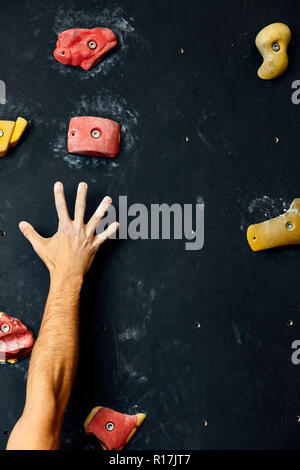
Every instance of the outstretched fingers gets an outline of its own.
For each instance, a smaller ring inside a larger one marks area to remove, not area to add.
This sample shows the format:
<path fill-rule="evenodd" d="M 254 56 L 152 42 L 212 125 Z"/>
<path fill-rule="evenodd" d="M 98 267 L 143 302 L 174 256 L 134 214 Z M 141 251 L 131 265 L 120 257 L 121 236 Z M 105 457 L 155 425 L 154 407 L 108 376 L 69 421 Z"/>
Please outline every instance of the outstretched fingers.
<path fill-rule="evenodd" d="M 95 242 L 94 242 L 96 247 L 99 248 L 100 245 L 114 234 L 119 228 L 119 223 L 117 222 L 112 223 L 107 229 L 100 234 L 95 237 Z"/>
<path fill-rule="evenodd" d="M 59 223 L 64 224 L 69 223 L 70 219 L 65 198 L 63 184 L 60 182 L 56 182 L 54 186 L 54 191 L 55 203 L 58 216 L 59 220 Z"/>
<path fill-rule="evenodd" d="M 98 225 L 102 219 L 105 213 L 108 209 L 112 201 L 112 199 L 108 196 L 106 196 L 102 201 L 89 221 L 86 227 L 89 234 L 94 234 Z"/>
<path fill-rule="evenodd" d="M 78 225 L 82 225 L 84 222 L 84 218 L 86 206 L 87 186 L 86 182 L 81 182 L 78 186 L 76 201 L 75 203 L 74 220 Z"/>

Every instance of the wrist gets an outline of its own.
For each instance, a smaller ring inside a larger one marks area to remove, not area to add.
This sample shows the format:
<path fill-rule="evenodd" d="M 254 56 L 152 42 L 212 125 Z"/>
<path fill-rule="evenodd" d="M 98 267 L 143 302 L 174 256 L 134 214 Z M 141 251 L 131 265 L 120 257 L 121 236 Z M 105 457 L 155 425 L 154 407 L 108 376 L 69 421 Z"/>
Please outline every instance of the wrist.
<path fill-rule="evenodd" d="M 51 286 L 62 285 L 70 286 L 75 289 L 81 289 L 83 281 L 83 277 L 80 273 L 76 273 L 55 268 L 55 269 L 51 270 L 50 273 L 50 280 Z"/>

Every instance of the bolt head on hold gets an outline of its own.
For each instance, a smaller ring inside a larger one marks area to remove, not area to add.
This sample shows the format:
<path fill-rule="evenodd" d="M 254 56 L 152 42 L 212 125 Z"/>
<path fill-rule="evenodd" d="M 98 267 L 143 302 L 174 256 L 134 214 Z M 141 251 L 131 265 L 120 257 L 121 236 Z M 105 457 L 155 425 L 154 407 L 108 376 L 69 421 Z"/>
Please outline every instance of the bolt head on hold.
<path fill-rule="evenodd" d="M 292 230 L 294 226 L 292 222 L 291 223 L 290 221 L 286 223 L 286 227 L 288 230 Z"/>
<path fill-rule="evenodd" d="M 97 45 L 98 44 L 94 41 L 90 41 L 88 44 L 89 48 L 93 50 L 96 49 Z"/>
<path fill-rule="evenodd" d="M 115 427 L 113 423 L 111 422 L 107 422 L 106 425 L 106 429 L 111 432 L 112 431 L 113 431 Z"/>
<path fill-rule="evenodd" d="M 69 153 L 92 156 L 114 158 L 118 156 L 120 145 L 120 124 L 111 120 L 98 117 L 88 116 L 78 116 L 80 117 L 75 117 L 70 120 L 68 135 L 68 149 Z"/>
<path fill-rule="evenodd" d="M 9 325 L 5 324 L 4 323 L 1 327 L 1 331 L 5 333 L 9 332 L 10 330 L 10 329 Z"/>
<path fill-rule="evenodd" d="M 0 129 L 0 136 L 1 138 L 4 134 L 3 130 Z"/>
<path fill-rule="evenodd" d="M 280 49 L 280 45 L 278 43 L 274 43 L 272 46 L 273 51 L 278 52 Z"/>
<path fill-rule="evenodd" d="M 95 138 L 99 138 L 101 134 L 99 130 L 97 129 L 93 129 L 91 133 L 92 137 Z"/>

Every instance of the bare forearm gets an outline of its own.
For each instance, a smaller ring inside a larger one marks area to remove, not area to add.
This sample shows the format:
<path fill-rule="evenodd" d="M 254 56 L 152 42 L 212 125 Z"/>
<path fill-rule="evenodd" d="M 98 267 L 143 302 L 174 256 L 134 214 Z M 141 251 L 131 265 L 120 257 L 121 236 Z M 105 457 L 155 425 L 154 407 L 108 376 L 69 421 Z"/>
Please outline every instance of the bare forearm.
<path fill-rule="evenodd" d="M 70 393 L 76 371 L 78 356 L 78 317 L 80 294 L 83 279 L 79 277 L 73 278 L 62 273 L 56 273 L 51 276 L 50 289 L 38 338 L 33 350 L 29 368 L 25 412 L 35 409 L 47 399 L 55 402 L 56 410 L 59 420 L 62 418 Z"/>

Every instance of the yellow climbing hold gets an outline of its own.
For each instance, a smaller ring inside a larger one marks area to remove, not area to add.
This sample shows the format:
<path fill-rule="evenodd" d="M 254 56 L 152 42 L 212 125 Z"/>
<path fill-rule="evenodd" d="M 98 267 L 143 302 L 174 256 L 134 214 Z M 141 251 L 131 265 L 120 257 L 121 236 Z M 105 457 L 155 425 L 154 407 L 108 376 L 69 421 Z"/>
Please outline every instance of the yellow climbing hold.
<path fill-rule="evenodd" d="M 255 42 L 256 45 L 263 58 L 263 62 L 257 73 L 260 78 L 264 80 L 271 80 L 283 74 L 288 66 L 288 59 L 287 50 L 291 37 L 291 32 L 288 26 L 282 23 L 274 23 L 267 26 L 260 31 L 256 37 Z"/>
<path fill-rule="evenodd" d="M 12 121 L 0 120 L 0 157 L 7 155 L 8 148 L 13 147 L 17 145 L 27 126 L 27 122 L 23 117 L 19 117 L 16 122 Z"/>
<path fill-rule="evenodd" d="M 23 134 L 28 124 L 27 120 L 21 117 L 18 117 L 16 122 L 15 127 L 10 140 L 9 147 L 13 147 L 17 145 Z"/>
<path fill-rule="evenodd" d="M 247 233 L 247 239 L 250 246 L 253 251 L 258 251 L 288 245 L 295 245 L 300 244 L 300 199 L 296 198 L 293 202 L 288 210 L 283 214 L 275 218 L 256 224 L 249 226 Z"/>
<path fill-rule="evenodd" d="M 0 121 L 0 157 L 2 157 L 6 155 L 9 145 L 12 134 L 15 126 L 15 122 L 13 121 Z"/>

